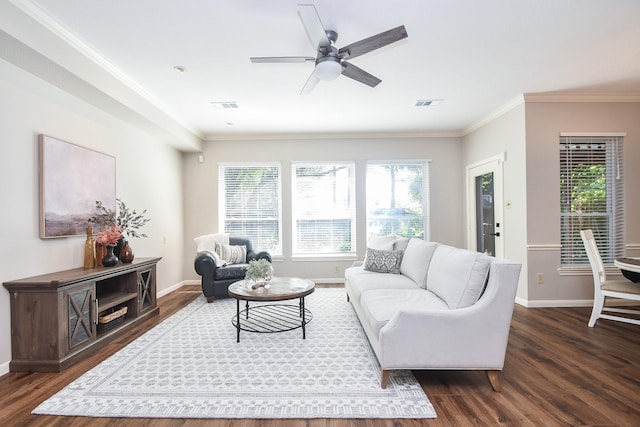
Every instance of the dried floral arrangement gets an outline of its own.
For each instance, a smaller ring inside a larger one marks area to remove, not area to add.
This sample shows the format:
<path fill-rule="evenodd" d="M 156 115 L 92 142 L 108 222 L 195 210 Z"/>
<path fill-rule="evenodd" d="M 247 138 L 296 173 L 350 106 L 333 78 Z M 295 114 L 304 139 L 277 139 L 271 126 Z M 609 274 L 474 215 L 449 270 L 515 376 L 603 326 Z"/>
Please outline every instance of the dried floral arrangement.
<path fill-rule="evenodd" d="M 147 213 L 146 209 L 140 213 L 127 207 L 124 201 L 120 199 L 116 199 L 117 205 L 117 214 L 112 210 L 105 207 L 102 201 L 96 201 L 96 210 L 98 213 L 94 216 L 88 219 L 89 223 L 95 224 L 99 227 L 101 231 L 107 228 L 114 226 L 118 227 L 122 235 L 132 238 L 143 237 L 148 237 L 143 233 L 139 233 L 138 230 L 148 223 L 150 219 L 143 216 Z"/>
<path fill-rule="evenodd" d="M 111 245 L 115 245 L 118 241 L 122 235 L 122 232 L 119 226 L 115 225 L 105 226 L 100 232 L 97 233 L 96 237 L 96 241 L 100 244 L 106 246 Z"/>

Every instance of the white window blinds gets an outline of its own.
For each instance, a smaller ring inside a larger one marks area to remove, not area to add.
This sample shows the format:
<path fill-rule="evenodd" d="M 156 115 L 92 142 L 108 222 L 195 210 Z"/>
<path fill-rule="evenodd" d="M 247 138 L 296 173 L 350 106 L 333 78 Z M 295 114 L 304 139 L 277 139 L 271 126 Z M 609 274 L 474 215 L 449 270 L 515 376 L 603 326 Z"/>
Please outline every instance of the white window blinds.
<path fill-rule="evenodd" d="M 219 185 L 219 209 L 220 229 L 233 235 L 247 236 L 251 239 L 254 251 L 267 250 L 273 255 L 282 255 L 281 228 L 281 180 L 280 165 L 276 163 L 245 163 L 243 164 L 220 164 L 218 181 Z"/>
<path fill-rule="evenodd" d="M 561 266 L 588 265 L 588 260 L 580 234 L 580 230 L 592 229 L 604 264 L 612 264 L 614 259 L 624 255 L 624 203 L 623 170 L 623 150 L 622 137 L 612 136 L 560 136 L 560 188 L 561 210 Z"/>
<path fill-rule="evenodd" d="M 319 255 L 351 253 L 355 252 L 355 164 L 351 162 L 337 163 L 297 162 L 292 164 L 292 226 L 293 242 L 292 249 L 294 255 Z"/>
<path fill-rule="evenodd" d="M 366 186 L 367 190 L 367 224 L 368 234 L 381 235 L 397 234 L 406 237 L 416 237 L 428 239 L 429 222 L 428 209 L 429 182 L 428 175 L 428 162 L 424 161 L 414 162 L 370 162 L 367 166 Z"/>

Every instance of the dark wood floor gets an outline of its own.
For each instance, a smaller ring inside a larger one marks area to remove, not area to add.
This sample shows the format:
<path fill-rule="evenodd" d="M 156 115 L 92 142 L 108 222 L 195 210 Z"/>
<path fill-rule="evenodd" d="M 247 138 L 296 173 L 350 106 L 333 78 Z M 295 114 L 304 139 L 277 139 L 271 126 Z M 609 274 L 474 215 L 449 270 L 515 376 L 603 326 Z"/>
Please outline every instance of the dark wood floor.
<path fill-rule="evenodd" d="M 503 389 L 501 393 L 493 392 L 484 374 L 480 372 L 436 371 L 419 371 L 415 373 L 436 410 L 438 418 L 434 420 L 221 420 L 96 418 L 39 416 L 29 414 L 35 407 L 86 371 L 195 298 L 199 293 L 196 287 L 186 287 L 160 299 L 161 314 L 111 343 L 98 354 L 59 374 L 29 373 L 11 373 L 0 377 L 0 426 L 144 426 L 162 427 L 183 426 L 235 426 L 252 427 L 333 426 L 337 427 L 366 426 L 495 426 L 640 426 L 640 327 L 616 322 L 599 320 L 595 328 L 586 327 L 590 310 L 586 308 L 562 308 L 526 309 L 516 305 L 505 366 L 501 378 Z"/>

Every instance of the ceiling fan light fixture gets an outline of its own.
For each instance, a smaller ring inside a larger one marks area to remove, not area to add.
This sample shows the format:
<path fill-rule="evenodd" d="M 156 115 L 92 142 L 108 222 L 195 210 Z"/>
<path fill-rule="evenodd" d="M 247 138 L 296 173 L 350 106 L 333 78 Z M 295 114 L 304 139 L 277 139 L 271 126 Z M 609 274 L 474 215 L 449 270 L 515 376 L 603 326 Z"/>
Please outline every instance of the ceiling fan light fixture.
<path fill-rule="evenodd" d="M 340 63 L 332 60 L 328 60 L 320 62 L 316 65 L 315 72 L 317 77 L 321 80 L 334 80 L 338 78 L 342 71 L 342 67 Z"/>

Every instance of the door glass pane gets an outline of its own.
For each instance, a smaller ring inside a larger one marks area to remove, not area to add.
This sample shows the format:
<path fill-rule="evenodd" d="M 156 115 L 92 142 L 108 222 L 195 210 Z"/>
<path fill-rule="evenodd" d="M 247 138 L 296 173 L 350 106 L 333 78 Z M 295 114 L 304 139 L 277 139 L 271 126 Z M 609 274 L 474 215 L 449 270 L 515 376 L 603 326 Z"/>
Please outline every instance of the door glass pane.
<path fill-rule="evenodd" d="M 75 346 L 91 338 L 92 334 L 91 328 L 90 309 L 91 290 L 83 290 L 69 295 L 69 327 L 70 343 L 71 347 Z"/>
<path fill-rule="evenodd" d="M 477 247 L 477 251 L 483 253 L 493 256 L 495 255 L 495 226 L 494 203 L 494 176 L 492 172 L 475 177 L 475 183 L 476 205 L 476 227 L 477 233 L 476 237 Z"/>

